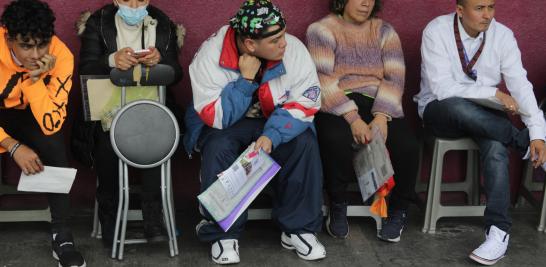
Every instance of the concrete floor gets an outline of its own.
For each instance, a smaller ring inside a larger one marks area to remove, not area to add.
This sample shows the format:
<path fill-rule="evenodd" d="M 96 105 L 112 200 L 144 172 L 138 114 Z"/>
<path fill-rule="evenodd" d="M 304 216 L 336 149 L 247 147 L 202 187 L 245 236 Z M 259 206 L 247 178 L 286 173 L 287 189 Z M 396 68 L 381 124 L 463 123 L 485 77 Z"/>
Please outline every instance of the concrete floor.
<path fill-rule="evenodd" d="M 404 232 L 402 242 L 395 244 L 380 242 L 375 235 L 375 222 L 370 218 L 350 218 L 350 237 L 345 240 L 332 239 L 325 232 L 318 235 L 327 250 L 327 258 L 318 262 L 307 262 L 300 260 L 294 252 L 284 250 L 280 244 L 280 233 L 272 221 L 251 221 L 247 225 L 245 234 L 240 241 L 241 266 L 436 266 L 478 266 L 468 259 L 467 255 L 483 241 L 482 218 L 454 218 L 442 219 L 438 225 L 438 231 L 435 235 L 421 233 L 423 212 L 412 207 L 409 228 Z M 210 245 L 198 242 L 193 229 L 199 218 L 195 211 L 189 209 L 180 211 L 177 215 L 177 223 L 181 233 L 179 240 L 180 256 L 169 258 L 167 243 L 126 245 L 125 259 L 121 261 L 110 259 L 110 249 L 104 248 L 100 240 L 90 238 L 91 224 L 91 215 L 89 211 L 80 213 L 71 220 L 77 245 L 87 261 L 88 266 L 215 266 L 209 256 Z M 32 223 L 0 223 L 0 267 L 15 266 L 57 266 L 51 256 L 47 223 Z M 535 231 L 539 213 L 531 208 L 521 208 L 512 212 L 514 219 L 514 224 L 507 257 L 499 262 L 496 266 L 544 266 L 546 262 L 546 234 Z"/>

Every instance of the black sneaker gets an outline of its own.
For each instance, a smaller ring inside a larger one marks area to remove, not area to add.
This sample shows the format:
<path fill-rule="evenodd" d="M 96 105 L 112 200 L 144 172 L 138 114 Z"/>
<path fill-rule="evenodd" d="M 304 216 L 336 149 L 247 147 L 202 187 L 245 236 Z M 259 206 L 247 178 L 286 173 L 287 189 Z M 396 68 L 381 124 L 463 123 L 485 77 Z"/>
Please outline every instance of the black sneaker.
<path fill-rule="evenodd" d="M 384 241 L 393 242 L 399 242 L 401 238 L 402 231 L 406 228 L 407 224 L 407 211 L 400 209 L 401 210 L 396 210 L 392 212 L 389 212 L 388 217 L 382 221 L 382 228 L 378 234 L 378 238 Z"/>
<path fill-rule="evenodd" d="M 155 224 L 146 224 L 145 222 L 144 227 L 144 233 L 145 237 L 149 243 L 155 243 L 157 242 L 168 241 L 168 237 L 166 233 L 166 230 L 162 226 Z"/>
<path fill-rule="evenodd" d="M 329 208 L 328 219 L 327 217 L 326 226 L 327 231 L 333 238 L 340 238 L 344 239 L 348 237 L 349 227 L 347 219 L 347 202 L 338 203 L 332 202 Z"/>
<path fill-rule="evenodd" d="M 167 241 L 168 239 L 165 228 L 164 228 L 162 208 L 161 202 L 160 202 L 153 197 L 143 198 L 142 205 L 143 224 L 144 228 L 144 233 L 145 237 L 149 243 L 153 243 L 158 242 Z"/>
<path fill-rule="evenodd" d="M 65 230 L 57 233 L 53 233 L 54 237 L 52 241 L 52 252 L 53 258 L 59 261 L 59 267 L 85 267 L 86 265 L 85 261 L 82 256 L 75 248 L 73 238 L 70 232 Z"/>
<path fill-rule="evenodd" d="M 99 202 L 98 216 L 100 224 L 101 230 L 101 239 L 104 247 L 111 248 L 113 244 L 114 235 L 116 219 L 117 210 L 113 209 L 113 205 L 102 205 L 101 206 Z"/>

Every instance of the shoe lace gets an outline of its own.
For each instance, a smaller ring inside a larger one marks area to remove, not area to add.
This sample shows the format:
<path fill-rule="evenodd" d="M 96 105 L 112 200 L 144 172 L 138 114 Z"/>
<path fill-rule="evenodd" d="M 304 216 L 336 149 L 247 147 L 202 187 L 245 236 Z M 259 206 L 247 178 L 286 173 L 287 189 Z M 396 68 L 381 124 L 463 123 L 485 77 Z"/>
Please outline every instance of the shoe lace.
<path fill-rule="evenodd" d="M 337 216 L 346 216 L 347 210 L 347 203 L 333 203 L 332 206 L 332 212 Z"/>

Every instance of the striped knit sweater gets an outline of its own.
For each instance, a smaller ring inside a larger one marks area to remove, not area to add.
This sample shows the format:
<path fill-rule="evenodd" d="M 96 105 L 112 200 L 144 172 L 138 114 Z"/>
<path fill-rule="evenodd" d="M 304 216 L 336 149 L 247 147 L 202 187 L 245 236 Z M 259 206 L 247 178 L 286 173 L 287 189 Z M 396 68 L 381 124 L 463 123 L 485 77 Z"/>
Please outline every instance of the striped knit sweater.
<path fill-rule="evenodd" d="M 321 85 L 322 99 L 321 111 L 343 116 L 350 124 L 359 118 L 357 105 L 345 95 L 354 91 L 375 98 L 371 114 L 382 113 L 395 118 L 403 117 L 402 102 L 402 97 L 404 89 L 405 67 L 403 53 L 398 35 L 392 26 L 380 19 L 372 18 L 360 26 L 345 21 L 337 15 L 331 14 L 326 17 L 310 25 L 307 31 L 307 46 L 316 64 Z"/>

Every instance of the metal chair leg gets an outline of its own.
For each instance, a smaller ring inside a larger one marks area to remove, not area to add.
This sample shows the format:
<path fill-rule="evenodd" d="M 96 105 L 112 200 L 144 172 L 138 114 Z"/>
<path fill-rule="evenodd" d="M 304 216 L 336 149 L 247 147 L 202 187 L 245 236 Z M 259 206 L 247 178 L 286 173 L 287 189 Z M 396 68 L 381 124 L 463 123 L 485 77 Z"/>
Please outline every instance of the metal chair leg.
<path fill-rule="evenodd" d="M 124 172 L 123 163 L 121 159 L 120 158 L 118 165 L 118 205 L 114 235 L 112 247 L 112 253 L 111 258 L 115 259 L 117 256 L 118 247 L 120 246 L 120 238 L 119 240 L 120 232 L 121 216 L 122 212 L 123 198 L 124 194 L 123 193 L 124 183 L 122 177 L 124 177 Z"/>
<path fill-rule="evenodd" d="M 171 225 L 167 207 L 166 178 L 165 167 L 163 163 L 161 166 L 161 189 L 162 203 L 163 215 L 169 240 L 169 248 L 171 257 L 175 256 L 174 255 L 174 249 L 172 241 L 173 239 L 171 229 Z"/>
<path fill-rule="evenodd" d="M 124 183 L 123 188 L 124 199 L 123 208 L 123 215 L 121 232 L 119 249 L 118 256 L 118 260 L 122 260 L 123 258 L 124 248 L 126 235 L 127 221 L 128 216 L 129 200 L 129 188 L 128 173 L 128 169 L 127 164 L 123 163 L 123 169 L 124 173 L 123 180 Z"/>
<path fill-rule="evenodd" d="M 179 254 L 177 242 L 176 228 L 175 219 L 175 211 L 173 197 L 172 177 L 171 174 L 171 167 L 170 158 L 166 163 L 166 179 L 167 179 L 166 183 L 168 187 L 167 194 L 168 194 L 167 203 L 167 208 L 169 213 L 170 225 L 173 238 L 172 241 L 174 249 L 175 255 Z"/>

